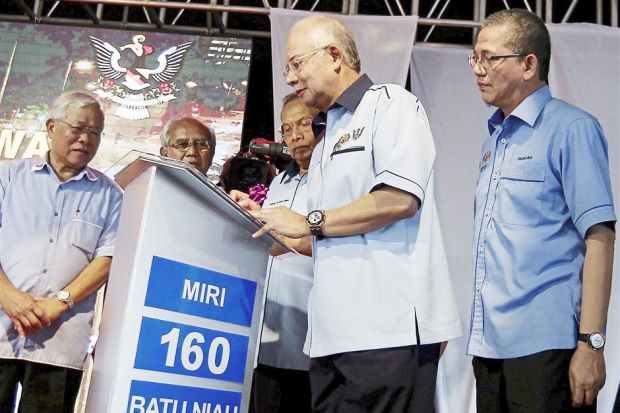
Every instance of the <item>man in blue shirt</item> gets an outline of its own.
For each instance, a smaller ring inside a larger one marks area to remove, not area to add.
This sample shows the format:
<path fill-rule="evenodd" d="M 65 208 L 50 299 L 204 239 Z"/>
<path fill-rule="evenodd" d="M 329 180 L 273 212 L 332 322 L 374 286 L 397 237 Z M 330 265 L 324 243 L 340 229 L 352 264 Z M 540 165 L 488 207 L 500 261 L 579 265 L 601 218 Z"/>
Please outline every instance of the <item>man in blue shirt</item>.
<path fill-rule="evenodd" d="M 534 13 L 512 8 L 493 14 L 485 20 L 470 61 L 483 101 L 498 108 L 488 122 L 489 135 L 482 148 L 475 202 L 473 258 L 474 292 L 468 353 L 474 355 L 478 412 L 563 412 L 584 406 L 582 411 L 595 411 L 594 401 L 605 380 L 605 367 L 603 351 L 612 272 L 615 218 L 608 168 L 607 143 L 597 120 L 583 111 L 551 96 L 547 82 L 550 57 L 550 38 L 544 23 Z"/>
<path fill-rule="evenodd" d="M 13 412 L 17 384 L 21 382 L 22 390 L 18 411 L 44 413 L 73 412 L 88 348 L 97 291 L 107 279 L 113 253 L 123 194 L 113 181 L 87 165 L 97 153 L 104 124 L 104 115 L 98 102 L 88 94 L 70 91 L 62 94 L 53 104 L 46 125 L 52 148 L 44 157 L 4 163 L 0 168 L 0 412 Z"/>

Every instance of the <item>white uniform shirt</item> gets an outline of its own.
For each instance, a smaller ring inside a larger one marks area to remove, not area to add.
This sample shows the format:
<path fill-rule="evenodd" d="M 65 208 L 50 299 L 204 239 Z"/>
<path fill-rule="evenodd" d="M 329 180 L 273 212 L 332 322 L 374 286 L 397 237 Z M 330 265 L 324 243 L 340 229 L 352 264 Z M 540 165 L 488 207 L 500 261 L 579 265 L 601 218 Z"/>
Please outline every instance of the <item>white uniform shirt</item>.
<path fill-rule="evenodd" d="M 396 347 L 416 344 L 416 320 L 421 344 L 441 342 L 461 335 L 460 322 L 453 294 L 433 193 L 433 173 L 435 148 L 425 111 L 417 98 L 398 85 L 374 85 L 365 74 L 345 91 L 327 113 L 325 135 L 314 150 L 310 164 L 308 190 L 308 210 L 331 210 L 348 204 L 384 185 L 400 189 L 416 196 L 423 205 L 414 217 L 401 220 L 389 226 L 361 235 L 315 239 L 313 245 L 314 267 L 314 285 L 309 303 L 309 328 L 305 351 L 313 358 L 344 352 Z"/>
<path fill-rule="evenodd" d="M 299 370 L 308 370 L 309 358 L 302 352 L 307 330 L 307 315 L 308 299 L 312 284 L 312 258 L 291 253 L 275 257 L 269 257 L 266 279 L 267 286 L 267 298 L 264 315 L 264 322 L 259 353 L 259 363 L 274 367 Z M 284 206 L 303 215 L 307 214 L 307 175 L 300 176 L 296 169 L 290 168 L 273 179 L 263 206 L 264 208 Z"/>

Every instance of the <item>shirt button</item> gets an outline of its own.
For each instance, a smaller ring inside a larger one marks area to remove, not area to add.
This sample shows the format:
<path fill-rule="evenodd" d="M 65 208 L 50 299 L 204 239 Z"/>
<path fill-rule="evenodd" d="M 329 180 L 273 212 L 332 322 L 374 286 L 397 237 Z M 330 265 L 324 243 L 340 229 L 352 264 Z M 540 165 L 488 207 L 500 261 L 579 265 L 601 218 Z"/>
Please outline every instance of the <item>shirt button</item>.
<path fill-rule="evenodd" d="M 43 269 L 42 272 L 43 273 L 47 273 L 47 269 Z"/>
<path fill-rule="evenodd" d="M 54 216 L 58 216 L 58 212 L 54 212 Z"/>
<path fill-rule="evenodd" d="M 487 209 L 485 209 L 484 214 L 485 218 L 487 216 L 489 216 L 490 211 Z"/>
<path fill-rule="evenodd" d="M 480 292 L 481 288 L 480 286 L 476 286 L 476 292 Z"/>
<path fill-rule="evenodd" d="M 496 174 L 498 173 L 495 173 L 492 175 L 493 179 L 493 180 L 497 180 L 498 175 Z"/>
<path fill-rule="evenodd" d="M 55 241 L 53 239 L 49 239 L 49 242 L 52 243 Z"/>
<path fill-rule="evenodd" d="M 481 253 L 485 250 L 484 249 L 483 245 L 479 245 L 478 250 L 479 253 Z"/>
<path fill-rule="evenodd" d="M 502 144 L 506 144 L 507 143 L 507 139 L 506 138 L 502 138 L 501 141 Z"/>

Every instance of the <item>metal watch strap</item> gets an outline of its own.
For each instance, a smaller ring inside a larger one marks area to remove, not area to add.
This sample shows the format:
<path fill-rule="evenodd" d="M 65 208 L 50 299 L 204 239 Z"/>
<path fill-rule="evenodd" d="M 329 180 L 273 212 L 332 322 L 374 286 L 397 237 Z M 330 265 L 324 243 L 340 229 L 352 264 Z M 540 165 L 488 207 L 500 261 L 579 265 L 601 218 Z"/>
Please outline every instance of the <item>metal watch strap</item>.
<path fill-rule="evenodd" d="M 56 293 L 56 299 L 66 304 L 70 310 L 74 305 L 73 298 L 69 292 L 67 291 L 61 290 Z M 61 296 L 66 295 L 66 298 Z"/>

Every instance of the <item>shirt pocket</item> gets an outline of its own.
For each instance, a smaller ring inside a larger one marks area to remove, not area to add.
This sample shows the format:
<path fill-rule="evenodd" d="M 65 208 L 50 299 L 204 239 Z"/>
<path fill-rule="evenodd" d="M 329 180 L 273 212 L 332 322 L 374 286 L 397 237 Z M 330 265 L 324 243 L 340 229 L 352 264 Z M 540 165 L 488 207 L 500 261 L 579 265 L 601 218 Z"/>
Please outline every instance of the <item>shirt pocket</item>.
<path fill-rule="evenodd" d="M 81 214 L 72 219 L 71 228 L 70 242 L 72 246 L 81 250 L 91 259 L 96 248 L 103 229 L 103 220 L 98 217 Z"/>
<path fill-rule="evenodd" d="M 365 146 L 353 146 L 333 151 L 330 155 L 330 157 L 333 161 L 334 156 L 352 152 L 358 152 L 365 151 Z"/>
<path fill-rule="evenodd" d="M 540 221 L 541 214 L 540 210 L 541 206 L 545 180 L 545 174 L 546 170 L 544 164 L 530 163 L 518 165 L 508 165 L 502 171 L 498 191 L 498 222 L 506 224 L 528 226 L 537 225 Z"/>

